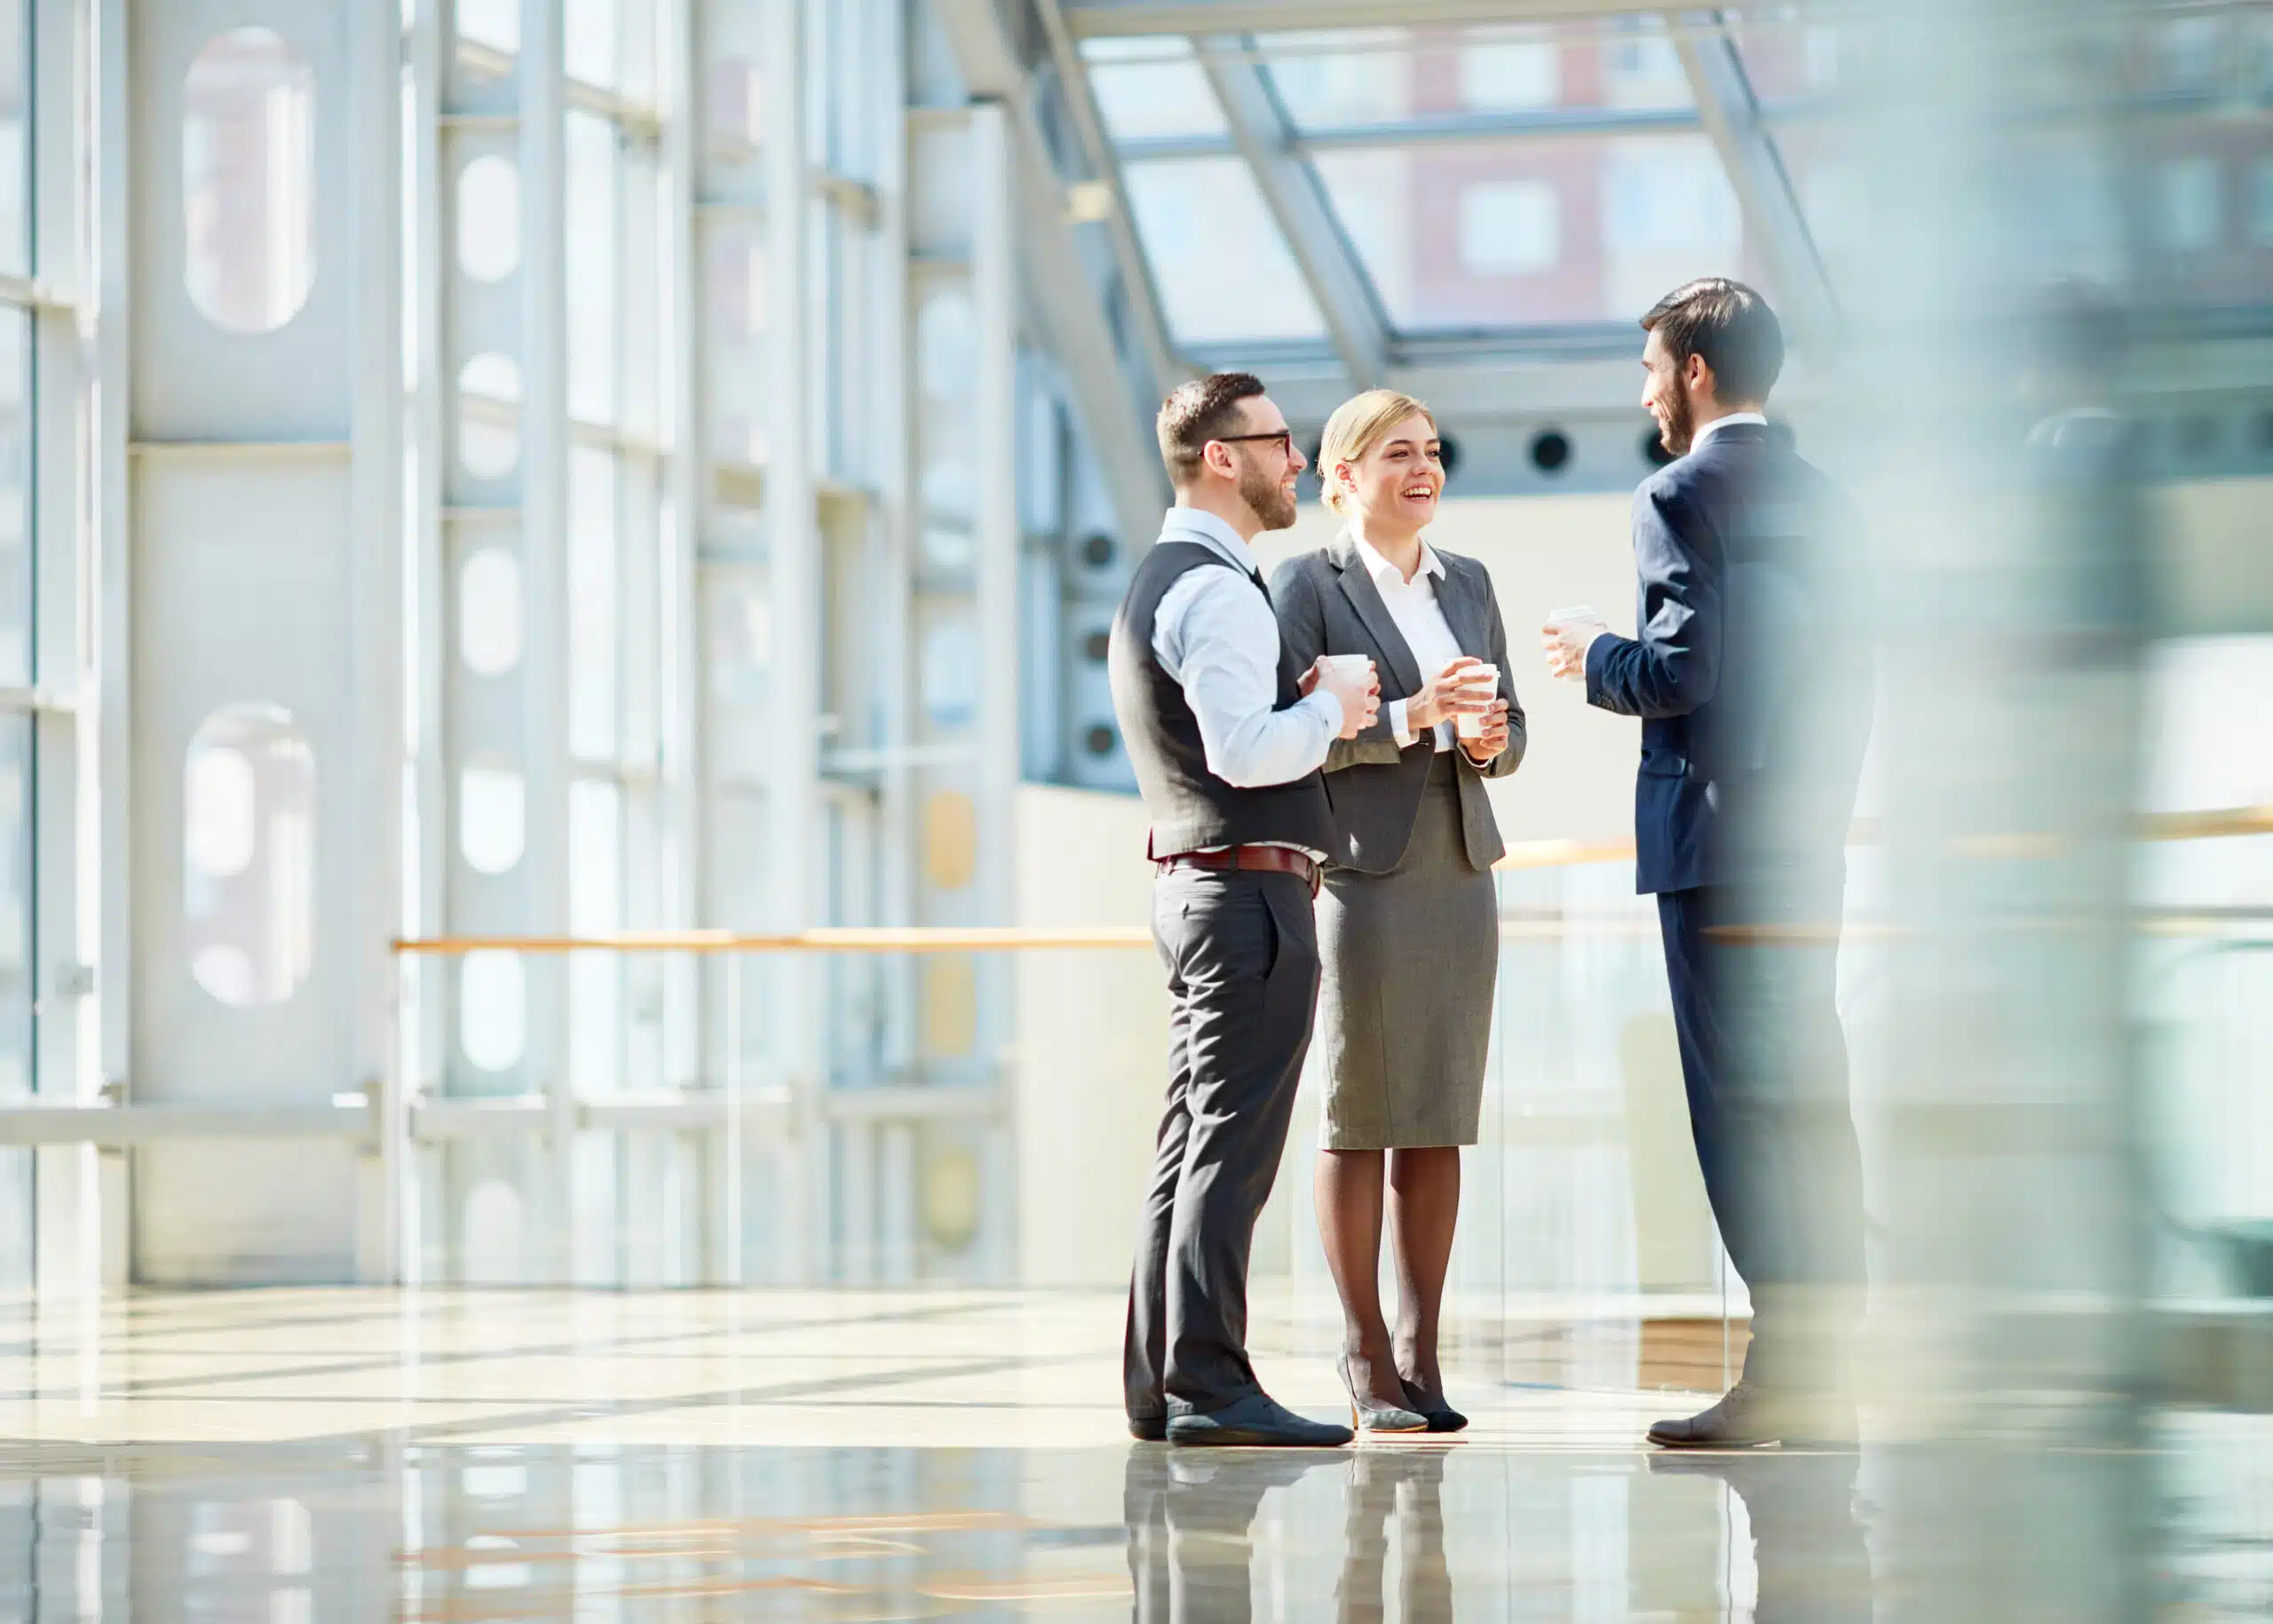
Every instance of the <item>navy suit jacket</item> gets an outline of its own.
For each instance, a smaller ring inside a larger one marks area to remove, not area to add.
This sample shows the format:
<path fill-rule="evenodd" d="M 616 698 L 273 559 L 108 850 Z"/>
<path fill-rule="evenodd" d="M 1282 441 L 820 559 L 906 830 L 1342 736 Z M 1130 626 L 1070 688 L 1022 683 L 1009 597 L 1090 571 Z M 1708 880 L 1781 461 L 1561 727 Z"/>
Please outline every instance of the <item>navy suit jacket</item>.
<path fill-rule="evenodd" d="M 1636 490 L 1632 523 L 1639 584 L 1636 640 L 1604 635 L 1588 648 L 1585 674 L 1589 703 L 1643 721 L 1635 803 L 1636 890 L 1645 894 L 1737 883 L 1754 875 L 1839 871 L 1870 723 L 1873 671 L 1860 562 L 1862 525 L 1851 502 L 1793 450 L 1781 430 L 1738 424 L 1654 474 Z"/>

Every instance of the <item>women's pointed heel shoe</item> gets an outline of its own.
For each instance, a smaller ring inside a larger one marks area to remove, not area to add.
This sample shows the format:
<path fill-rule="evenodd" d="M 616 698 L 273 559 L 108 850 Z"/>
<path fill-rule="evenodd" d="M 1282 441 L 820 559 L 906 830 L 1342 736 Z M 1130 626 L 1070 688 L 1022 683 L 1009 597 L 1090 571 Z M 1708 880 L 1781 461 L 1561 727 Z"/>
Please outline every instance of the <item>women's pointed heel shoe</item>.
<path fill-rule="evenodd" d="M 1414 1383 L 1400 1377 L 1400 1385 L 1409 1406 L 1425 1417 L 1428 1430 L 1434 1432 L 1455 1432 L 1466 1429 L 1469 1423 L 1468 1416 L 1441 1403 L 1435 1408 L 1429 1407 L 1424 1396 Z"/>
<path fill-rule="evenodd" d="M 1429 1418 L 1415 1411 L 1381 1402 L 1360 1391 L 1351 1375 L 1347 1356 L 1337 1359 L 1336 1367 L 1351 1402 L 1352 1430 L 1367 1433 L 1417 1433 L 1430 1430 Z"/>

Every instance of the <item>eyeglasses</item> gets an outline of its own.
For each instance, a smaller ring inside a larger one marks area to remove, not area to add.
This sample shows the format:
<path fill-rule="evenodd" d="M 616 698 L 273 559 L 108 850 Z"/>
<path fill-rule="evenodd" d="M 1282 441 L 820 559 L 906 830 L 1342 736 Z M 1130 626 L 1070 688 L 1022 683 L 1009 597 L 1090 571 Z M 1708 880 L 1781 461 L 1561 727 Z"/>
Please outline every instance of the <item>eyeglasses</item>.
<path fill-rule="evenodd" d="M 1281 447 L 1283 455 L 1291 459 L 1294 454 L 1293 431 L 1289 428 L 1270 432 L 1214 437 L 1219 443 L 1266 442 L 1278 442 Z"/>

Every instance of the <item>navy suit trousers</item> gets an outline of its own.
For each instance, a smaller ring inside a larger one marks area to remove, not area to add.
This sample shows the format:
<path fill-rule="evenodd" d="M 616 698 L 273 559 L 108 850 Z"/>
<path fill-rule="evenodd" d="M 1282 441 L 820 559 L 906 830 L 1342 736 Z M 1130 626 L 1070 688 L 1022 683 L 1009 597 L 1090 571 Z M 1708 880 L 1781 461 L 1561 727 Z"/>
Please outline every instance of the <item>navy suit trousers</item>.
<path fill-rule="evenodd" d="M 1836 940 L 1843 886 L 1835 875 L 1689 889 L 1659 894 L 1661 932 L 1694 1140 L 1709 1200 L 1730 1260 L 1750 1290 L 1754 1309 L 1748 1378 L 1788 1389 L 1833 1381 L 1837 1346 L 1859 1311 L 1864 1267 L 1860 1158 L 1849 1106 L 1847 1051 L 1835 1003 Z"/>

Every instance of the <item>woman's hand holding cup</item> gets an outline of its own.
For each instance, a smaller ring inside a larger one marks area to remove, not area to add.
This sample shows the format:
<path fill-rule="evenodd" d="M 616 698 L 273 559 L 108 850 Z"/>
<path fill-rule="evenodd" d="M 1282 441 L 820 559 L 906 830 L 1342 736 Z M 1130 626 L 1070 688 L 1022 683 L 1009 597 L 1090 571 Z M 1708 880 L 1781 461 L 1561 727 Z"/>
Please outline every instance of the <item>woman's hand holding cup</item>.
<path fill-rule="evenodd" d="M 1479 766 L 1487 764 L 1507 749 L 1510 740 L 1509 705 L 1505 699 L 1498 699 L 1492 701 L 1481 717 L 1479 732 L 1476 736 L 1461 735 L 1460 741 L 1462 750 Z"/>
<path fill-rule="evenodd" d="M 1470 723 L 1487 710 L 1497 691 L 1499 670 L 1472 656 L 1461 655 L 1448 662 L 1406 701 L 1406 723 L 1415 735 L 1447 720 Z"/>

